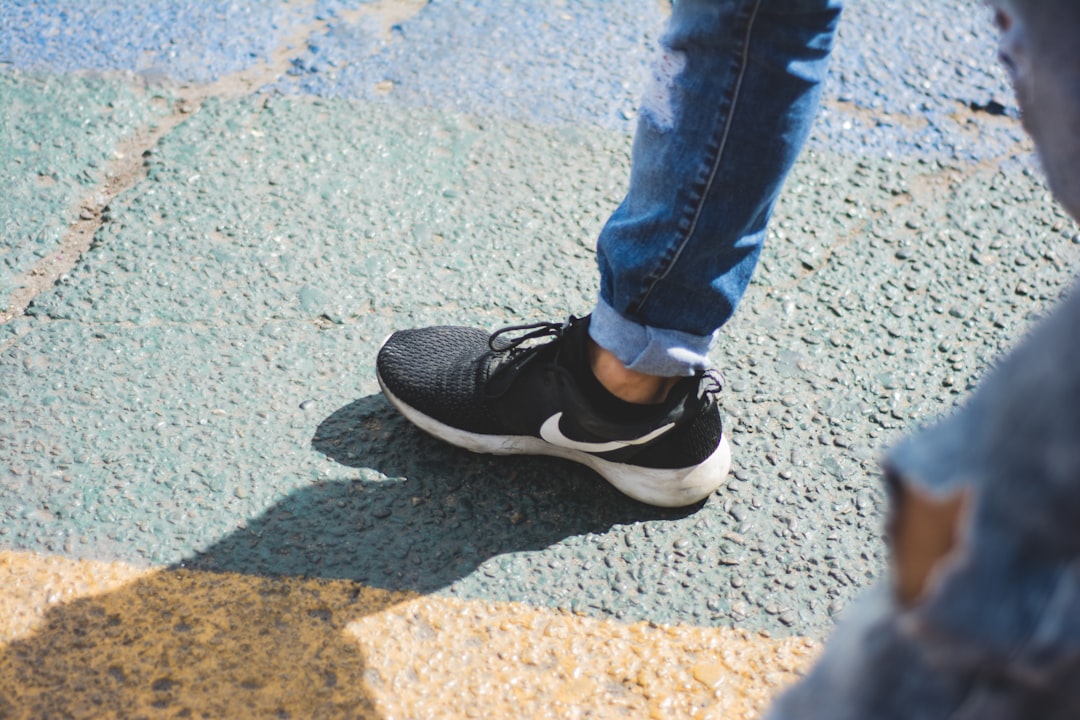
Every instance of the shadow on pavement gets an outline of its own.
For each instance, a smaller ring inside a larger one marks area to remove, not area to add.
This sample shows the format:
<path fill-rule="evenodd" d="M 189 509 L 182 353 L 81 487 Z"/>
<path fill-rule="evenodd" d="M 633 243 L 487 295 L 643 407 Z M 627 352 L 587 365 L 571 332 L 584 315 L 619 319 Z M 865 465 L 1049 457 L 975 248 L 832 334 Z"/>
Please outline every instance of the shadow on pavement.
<path fill-rule="evenodd" d="M 359 644 L 346 631 L 348 623 L 407 599 L 398 594 L 372 590 L 355 583 L 172 570 L 154 571 L 118 589 L 50 607 L 41 625 L 29 636 L 0 647 L 0 718 L 251 718 L 380 717 L 374 705 L 381 679 L 368 673 Z"/>
<path fill-rule="evenodd" d="M 196 556 L 165 570 L 149 572 L 119 589 L 52 606 L 33 635 L 0 648 L 0 718 L 153 716 L 188 717 L 378 717 L 371 688 L 384 681 L 367 670 L 358 643 L 345 632 L 349 623 L 420 595 L 437 591 L 470 574 L 484 561 L 501 554 L 542 549 L 573 535 L 604 532 L 616 524 L 656 518 L 676 518 L 693 511 L 653 509 L 623 497 L 590 472 L 573 464 L 549 459 L 478 457 L 422 435 L 397 414 L 380 396 L 370 396 L 344 406 L 321 423 L 311 443 L 314 449 L 349 469 L 349 478 L 325 480 L 300 489 Z"/>
<path fill-rule="evenodd" d="M 650 507 L 626 498 L 589 470 L 571 463 L 547 458 L 504 458 L 474 455 L 426 436 L 398 415 L 379 394 L 363 398 L 336 411 L 321 423 L 312 442 L 314 449 L 343 465 L 361 470 L 362 479 L 324 483 L 295 494 L 250 525 L 247 539 L 241 532 L 211 550 L 212 561 L 228 571 L 357 579 L 376 587 L 427 593 L 444 587 L 472 572 L 479 563 L 504 553 L 542 549 L 571 536 L 605 532 L 615 525 L 651 519 L 674 519 L 692 513 L 696 508 L 670 510 Z M 195 559 L 199 566 L 209 568 L 204 557 Z"/>

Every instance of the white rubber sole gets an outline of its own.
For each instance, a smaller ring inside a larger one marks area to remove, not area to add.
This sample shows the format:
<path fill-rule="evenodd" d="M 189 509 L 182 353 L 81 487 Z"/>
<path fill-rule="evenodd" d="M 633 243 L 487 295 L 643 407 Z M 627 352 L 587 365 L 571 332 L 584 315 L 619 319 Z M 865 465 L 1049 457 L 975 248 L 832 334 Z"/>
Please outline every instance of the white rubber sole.
<path fill-rule="evenodd" d="M 646 504 L 662 507 L 681 507 L 697 503 L 710 495 L 724 483 L 731 466 L 731 451 L 726 436 L 722 436 L 717 448 L 709 458 L 694 466 L 674 469 L 658 469 L 613 462 L 582 451 L 563 448 L 531 436 L 497 436 L 472 433 L 449 426 L 413 408 L 390 392 L 378 377 L 383 393 L 395 408 L 412 423 L 429 434 L 446 442 L 473 452 L 500 455 L 526 454 L 559 457 L 585 465 L 595 471 L 623 494 Z"/>

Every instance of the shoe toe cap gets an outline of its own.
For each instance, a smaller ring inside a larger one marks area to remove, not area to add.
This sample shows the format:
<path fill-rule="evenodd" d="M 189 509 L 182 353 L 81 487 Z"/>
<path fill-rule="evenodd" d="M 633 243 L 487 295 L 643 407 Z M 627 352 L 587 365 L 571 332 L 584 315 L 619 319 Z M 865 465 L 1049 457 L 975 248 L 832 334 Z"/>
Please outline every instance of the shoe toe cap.
<path fill-rule="evenodd" d="M 475 413 L 480 394 L 477 375 L 478 365 L 488 350 L 488 333 L 475 328 L 445 326 L 399 331 L 390 336 L 380 348 L 376 363 L 378 378 L 383 387 L 399 400 L 428 415 L 444 421 L 449 421 L 460 415 Z"/>

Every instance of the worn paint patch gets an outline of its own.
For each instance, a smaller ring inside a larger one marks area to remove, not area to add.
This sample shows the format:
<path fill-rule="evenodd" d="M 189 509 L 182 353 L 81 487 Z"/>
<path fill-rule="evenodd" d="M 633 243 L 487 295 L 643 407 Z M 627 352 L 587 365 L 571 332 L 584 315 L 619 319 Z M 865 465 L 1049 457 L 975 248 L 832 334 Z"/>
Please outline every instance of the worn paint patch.
<path fill-rule="evenodd" d="M 671 130 L 674 126 L 677 115 L 677 108 L 674 99 L 674 88 L 676 79 L 685 69 L 687 60 L 684 53 L 662 47 L 660 52 L 653 64 L 650 78 L 643 96 L 641 111 L 652 123 L 662 130 Z"/>
<path fill-rule="evenodd" d="M 816 652 L 815 644 L 799 637 L 778 640 L 740 630 L 616 623 L 515 604 L 476 602 L 389 592 L 353 582 L 170 570 L 144 570 L 120 563 L 97 563 L 22 553 L 0 553 L 0 713 L 4 718 L 169 715 L 333 717 L 603 717 L 728 718 L 754 717 L 780 688 L 795 678 Z"/>

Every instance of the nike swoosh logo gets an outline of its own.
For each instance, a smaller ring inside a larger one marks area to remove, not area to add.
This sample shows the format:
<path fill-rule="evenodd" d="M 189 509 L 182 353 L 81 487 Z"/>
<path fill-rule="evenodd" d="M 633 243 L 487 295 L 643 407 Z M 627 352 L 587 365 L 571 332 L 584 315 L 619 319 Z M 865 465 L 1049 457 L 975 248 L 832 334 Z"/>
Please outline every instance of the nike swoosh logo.
<path fill-rule="evenodd" d="M 559 412 L 547 419 L 539 430 L 541 438 L 551 444 L 568 449 L 592 453 L 599 453 L 608 452 L 632 446 L 646 444 L 665 433 L 675 426 L 674 422 L 660 427 L 639 438 L 627 440 L 619 440 L 599 443 L 576 441 L 566 437 L 562 432 L 559 424 L 563 413 Z"/>

